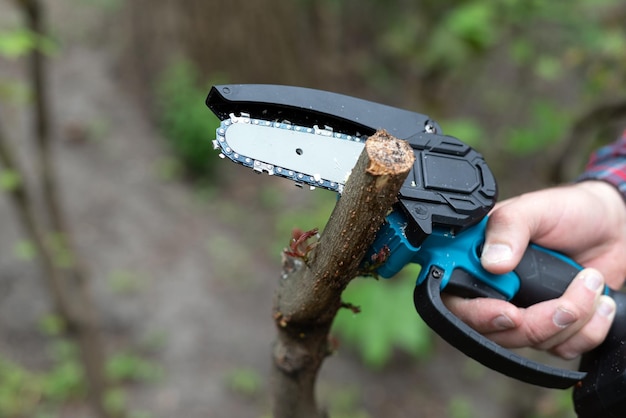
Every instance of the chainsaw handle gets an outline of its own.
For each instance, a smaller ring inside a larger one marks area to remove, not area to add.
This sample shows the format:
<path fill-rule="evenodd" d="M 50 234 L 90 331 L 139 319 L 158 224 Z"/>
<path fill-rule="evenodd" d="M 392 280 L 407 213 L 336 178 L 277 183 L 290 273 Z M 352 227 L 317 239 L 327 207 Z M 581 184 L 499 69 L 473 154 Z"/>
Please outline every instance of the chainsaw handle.
<path fill-rule="evenodd" d="M 582 267 L 564 255 L 533 244 L 528 247 L 521 261 L 514 271 L 504 275 L 494 275 L 487 272 L 481 266 L 479 257 L 486 225 L 486 220 L 454 237 L 449 234 L 436 234 L 425 241 L 420 250 L 416 252 L 413 260 L 421 264 L 422 268 L 414 294 L 415 306 L 425 322 L 447 341 L 472 358 L 493 369 L 516 379 L 544 387 L 563 388 L 574 386 L 574 405 L 579 418 L 612 417 L 622 417 L 626 408 L 626 294 L 606 287 L 604 292 L 615 300 L 617 307 L 615 318 L 607 336 L 602 344 L 582 357 L 579 371 L 560 369 L 531 361 L 507 350 L 489 340 L 469 327 L 448 310 L 442 302 L 440 295 L 441 290 L 464 297 L 492 297 L 509 300 L 517 306 L 524 307 L 561 296 Z"/>
<path fill-rule="evenodd" d="M 558 388 L 562 389 L 572 386 L 585 377 L 585 373 L 557 368 L 530 360 L 504 348 L 485 337 L 470 327 L 450 312 L 444 304 L 440 296 L 442 279 L 444 273 L 436 267 L 431 267 L 420 284 L 416 286 L 414 293 L 414 302 L 417 310 L 424 321 L 442 338 L 468 356 L 474 359 L 487 367 L 511 377 L 525 382 L 550 388 Z"/>
<path fill-rule="evenodd" d="M 528 247 L 520 263 L 514 271 L 500 275 L 489 273 L 481 266 L 480 257 L 487 222 L 486 218 L 478 224 L 456 235 L 435 232 L 425 241 L 412 260 L 422 266 L 414 293 L 414 300 L 416 309 L 424 321 L 443 338 L 462 352 L 490 368 L 513 378 L 536 385 L 552 388 L 567 388 L 581 381 L 585 376 L 584 372 L 561 369 L 529 360 L 498 345 L 474 330 L 450 312 L 441 300 L 441 291 L 464 297 L 487 297 L 508 300 L 520 307 L 524 307 L 561 296 L 571 281 L 582 268 L 563 255 L 534 245 Z"/>

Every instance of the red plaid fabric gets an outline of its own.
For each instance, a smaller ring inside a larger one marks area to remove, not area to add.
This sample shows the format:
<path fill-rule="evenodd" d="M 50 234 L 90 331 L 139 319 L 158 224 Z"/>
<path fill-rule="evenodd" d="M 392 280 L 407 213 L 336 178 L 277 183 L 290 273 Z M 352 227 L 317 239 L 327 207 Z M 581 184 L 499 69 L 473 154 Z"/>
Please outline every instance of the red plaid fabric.
<path fill-rule="evenodd" d="M 617 187 L 626 200 L 626 129 L 619 139 L 611 144 L 603 147 L 594 152 L 591 156 L 584 172 L 577 180 L 579 181 L 588 180 L 603 180 Z"/>

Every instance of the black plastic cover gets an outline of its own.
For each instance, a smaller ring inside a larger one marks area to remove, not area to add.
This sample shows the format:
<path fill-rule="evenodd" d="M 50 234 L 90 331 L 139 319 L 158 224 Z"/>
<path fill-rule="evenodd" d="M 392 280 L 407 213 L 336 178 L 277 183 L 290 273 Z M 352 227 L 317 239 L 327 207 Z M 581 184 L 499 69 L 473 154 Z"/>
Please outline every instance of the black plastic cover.
<path fill-rule="evenodd" d="M 411 244 L 417 247 L 432 231 L 432 227 L 447 229 L 457 232 L 474 225 L 482 220 L 488 213 L 497 200 L 497 187 L 495 178 L 481 155 L 472 148 L 453 137 L 435 134 L 419 133 L 407 139 L 414 150 L 416 158 L 413 168 L 400 191 L 398 204 L 413 223 L 406 233 Z"/>

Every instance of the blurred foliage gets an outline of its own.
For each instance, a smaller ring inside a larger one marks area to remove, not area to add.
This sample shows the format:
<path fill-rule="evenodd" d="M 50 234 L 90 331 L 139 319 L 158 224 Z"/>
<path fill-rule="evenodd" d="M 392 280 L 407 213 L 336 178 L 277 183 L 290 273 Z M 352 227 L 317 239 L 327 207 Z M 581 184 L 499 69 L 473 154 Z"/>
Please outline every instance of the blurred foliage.
<path fill-rule="evenodd" d="M 117 382 L 135 382 L 139 381 L 146 382 L 153 382 L 161 379 L 164 373 L 161 367 L 155 363 L 133 352 L 124 351 L 116 353 L 107 363 L 106 369 L 108 377 Z"/>
<path fill-rule="evenodd" d="M 328 416 L 335 418 L 370 418 L 371 416 L 362 407 L 363 397 L 361 388 L 357 384 L 343 385 L 327 385 L 320 383 L 320 395 L 321 403 L 325 405 L 328 411 Z"/>
<path fill-rule="evenodd" d="M 148 282 L 147 278 L 139 272 L 125 269 L 119 269 L 111 272 L 108 277 L 108 284 L 112 292 L 118 295 L 128 295 L 135 294 L 145 288 Z"/>
<path fill-rule="evenodd" d="M 545 2 L 538 0 L 478 0 L 457 2 L 449 1 L 428 2 L 424 5 L 407 8 L 401 7 L 388 7 L 381 17 L 383 23 L 381 44 L 388 53 L 427 72 L 436 68 L 448 70 L 452 74 L 468 77 L 468 64 L 485 57 L 485 53 L 506 45 L 515 64 L 533 69 L 536 75 L 548 79 L 553 79 L 564 71 L 575 71 L 590 78 L 585 81 L 596 84 L 593 80 L 600 81 L 599 86 L 606 88 L 623 83 L 623 74 L 616 70 L 623 68 L 626 58 L 624 27 L 612 12 L 619 9 L 622 3 L 618 0 L 575 0 L 567 2 Z M 367 3 L 379 3 L 374 0 Z"/>
<path fill-rule="evenodd" d="M 535 411 L 529 418 L 577 418 L 574 409 L 572 393 L 572 389 L 569 390 L 545 391 L 543 396 L 537 400 Z"/>
<path fill-rule="evenodd" d="M 22 181 L 18 172 L 6 169 L 0 169 L 0 191 L 10 192 L 13 191 L 20 186 Z"/>
<path fill-rule="evenodd" d="M 48 345 L 48 354 L 51 365 L 44 370 L 32 371 L 0 355 L 0 417 L 13 418 L 32 417 L 57 417 L 57 411 L 65 405 L 72 402 L 85 399 L 86 395 L 85 377 L 78 350 L 75 344 L 61 337 L 65 330 L 63 322 L 57 315 L 47 315 L 42 318 L 39 324 L 40 331 L 51 338 Z M 112 356 L 107 363 L 107 375 L 117 384 L 128 382 L 152 382 L 161 378 L 163 373 L 160 366 L 134 353 L 128 352 L 119 352 Z M 119 386 L 106 394 L 106 405 L 112 412 L 121 411 L 127 408 L 126 395 L 123 387 Z M 131 412 L 130 416 L 147 416 L 139 412 Z"/>
<path fill-rule="evenodd" d="M 511 152 L 517 155 L 525 155 L 539 151 L 552 144 L 564 137 L 569 119 L 568 113 L 551 102 L 544 100 L 538 100 L 532 103 L 530 110 L 530 121 L 524 128 L 511 128 L 506 130 L 506 134 L 508 138 L 507 149 Z"/>
<path fill-rule="evenodd" d="M 246 397 L 253 397 L 259 394 L 263 385 L 263 378 L 259 372 L 250 368 L 237 367 L 229 371 L 224 378 L 227 387 L 234 392 Z"/>
<path fill-rule="evenodd" d="M 38 49 L 45 54 L 51 55 L 57 52 L 57 45 L 51 38 L 42 36 L 25 28 L 20 27 L 10 30 L 0 31 L 0 56 L 10 59 L 22 58 L 34 49 Z"/>
<path fill-rule="evenodd" d="M 0 357 L 0 416 L 10 418 L 27 417 L 36 417 L 42 414 L 55 409 L 64 402 L 85 398 L 84 379 L 82 368 L 77 358 L 77 354 L 74 346 L 64 341 L 59 341 L 52 345 L 51 354 L 55 364 L 47 372 L 32 372 L 5 358 Z"/>
<path fill-rule="evenodd" d="M 220 123 L 218 118 L 205 106 L 204 102 L 208 93 L 210 86 L 201 84 L 197 71 L 192 63 L 183 60 L 174 63 L 163 74 L 157 88 L 158 115 L 163 132 L 174 155 L 179 158 L 186 173 L 195 179 L 211 179 L 215 172 L 215 164 L 217 160 L 217 153 L 213 148 L 212 141 L 215 137 L 215 132 Z"/>
<path fill-rule="evenodd" d="M 463 142 L 471 146 L 476 147 L 484 143 L 485 139 L 487 136 L 485 131 L 476 120 L 469 118 L 456 118 L 458 119 L 441 120 L 439 124 L 445 126 L 445 133 L 448 135 L 454 136 L 458 138 L 462 138 Z"/>
<path fill-rule="evenodd" d="M 379 369 L 386 365 L 391 358 L 395 349 L 400 349 L 419 358 L 430 354 L 432 332 L 416 313 L 413 301 L 413 294 L 419 266 L 409 265 L 391 280 L 375 280 L 371 278 L 359 278 L 351 282 L 343 294 L 342 300 L 353 305 L 360 307 L 361 312 L 355 313 L 348 309 L 342 309 L 336 317 L 333 329 L 339 336 L 340 343 L 345 343 L 359 352 L 365 364 L 373 368 Z"/>
<path fill-rule="evenodd" d="M 448 404 L 448 418 L 473 418 L 478 416 L 475 412 L 472 401 L 461 395 L 451 398 Z"/>

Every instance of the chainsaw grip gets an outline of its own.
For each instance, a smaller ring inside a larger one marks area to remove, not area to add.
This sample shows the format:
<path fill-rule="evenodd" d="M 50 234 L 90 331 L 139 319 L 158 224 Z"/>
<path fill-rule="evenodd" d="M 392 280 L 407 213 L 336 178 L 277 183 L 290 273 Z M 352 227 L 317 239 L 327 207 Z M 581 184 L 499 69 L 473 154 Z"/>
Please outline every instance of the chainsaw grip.
<path fill-rule="evenodd" d="M 582 267 L 566 256 L 531 243 L 527 248 L 518 266 L 514 269 L 514 273 L 519 277 L 520 288 L 510 302 L 519 307 L 527 307 L 543 301 L 558 298 L 563 294 L 576 275 L 581 271 Z"/>
<path fill-rule="evenodd" d="M 446 308 L 441 298 L 441 285 L 446 273 L 435 265 L 431 265 L 421 273 L 414 291 L 414 303 L 418 312 L 426 324 L 445 340 L 468 356 L 493 370 L 524 382 L 549 388 L 557 388 L 564 389 L 578 383 L 585 377 L 585 373 L 555 367 L 530 360 L 504 348 L 490 340 L 467 325 Z M 469 287 L 463 287 L 464 296 L 468 295 Z M 466 278 L 471 276 L 461 275 Z"/>
<path fill-rule="evenodd" d="M 606 287 L 604 293 L 615 300 L 617 307 L 615 318 L 608 334 L 603 343 L 595 349 L 583 355 L 580 365 L 580 371 L 561 369 L 531 361 L 505 349 L 475 331 L 449 311 L 441 300 L 441 291 L 465 297 L 496 297 L 509 300 L 517 306 L 525 307 L 561 296 L 582 267 L 562 254 L 533 244 L 527 248 L 519 264 L 513 272 L 502 275 L 492 275 L 482 268 L 479 257 L 483 243 L 486 220 L 454 237 L 448 234 L 437 235 L 426 240 L 415 258 L 423 265 L 414 294 L 415 307 L 427 324 L 448 342 L 463 352 L 486 366 L 516 379 L 544 387 L 563 388 L 574 386 L 574 405 L 579 418 L 622 417 L 626 408 L 626 293 L 618 292 Z M 454 258 L 454 264 L 447 261 Z"/>

